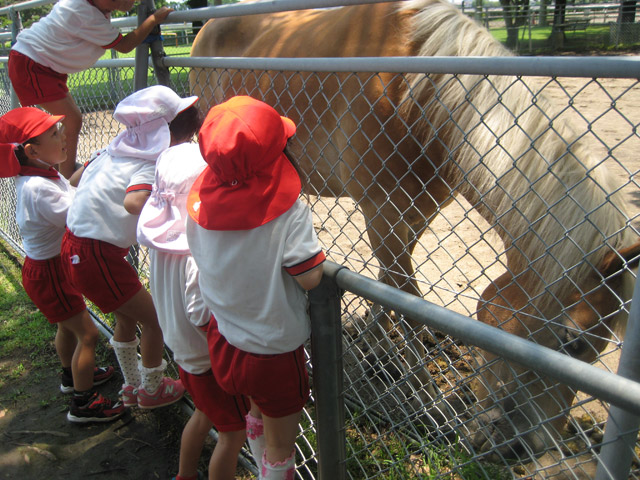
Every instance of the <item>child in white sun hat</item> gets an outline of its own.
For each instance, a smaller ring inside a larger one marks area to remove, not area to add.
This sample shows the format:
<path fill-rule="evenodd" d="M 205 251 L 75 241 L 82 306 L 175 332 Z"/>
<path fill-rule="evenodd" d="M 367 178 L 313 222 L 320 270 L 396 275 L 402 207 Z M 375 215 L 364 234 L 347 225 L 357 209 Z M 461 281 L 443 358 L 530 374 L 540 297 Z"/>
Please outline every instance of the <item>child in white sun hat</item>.
<path fill-rule="evenodd" d="M 124 377 L 123 393 L 123 405 L 144 408 L 156 408 L 174 403 L 182 397 L 184 389 L 180 381 L 162 376 L 167 364 L 163 359 L 164 341 L 151 296 L 141 283 L 135 270 L 125 259 L 130 247 L 136 243 L 136 230 L 139 214 L 151 192 L 157 158 L 168 147 L 190 141 L 200 123 L 200 116 L 195 104 L 197 97 L 180 98 L 171 88 L 157 85 L 136 92 L 119 102 L 113 116 L 126 127 L 97 158 L 86 167 L 67 217 L 67 229 L 62 244 L 62 256 L 69 268 L 73 284 L 105 313 L 114 312 L 116 321 L 112 343 Z M 140 343 L 141 365 L 138 369 L 137 350 Z M 138 324 L 143 328 L 138 342 L 136 330 Z"/>
<path fill-rule="evenodd" d="M 265 480 L 294 478 L 295 469 L 295 444 L 301 412 L 309 396 L 308 375 L 305 366 L 304 344 L 310 334 L 306 291 L 318 285 L 322 277 L 324 256 L 314 230 L 310 209 L 299 199 L 301 181 L 293 161 L 286 148 L 288 139 L 295 134 L 296 126 L 290 119 L 280 116 L 271 106 L 250 97 L 239 96 L 213 107 L 209 112 L 199 133 L 200 148 L 208 166 L 194 183 L 188 201 L 187 235 L 192 254 L 199 268 L 202 295 L 212 314 L 207 336 L 213 373 L 223 389 L 233 395 L 244 395 L 250 398 L 251 407 L 246 419 L 246 430 L 251 450 Z"/>
<path fill-rule="evenodd" d="M 139 244 L 149 247 L 150 273 L 150 289 L 167 346 L 171 349 L 180 372 L 180 378 L 195 404 L 195 411 L 184 428 L 181 441 L 179 470 L 175 480 L 194 480 L 200 478 L 197 468 L 204 443 L 213 425 L 219 433 L 218 440 L 209 462 L 209 476 L 218 480 L 235 479 L 238 455 L 246 440 L 245 429 L 245 417 L 250 403 L 246 397 L 228 394 L 220 388 L 212 374 L 205 329 L 210 320 L 210 312 L 204 303 L 200 294 L 198 269 L 190 253 L 185 230 L 187 217 L 186 204 L 189 191 L 194 181 L 206 166 L 197 145 L 190 143 L 171 147 L 162 153 L 157 163 L 153 190 L 140 215 L 137 232 Z"/>
<path fill-rule="evenodd" d="M 121 403 L 112 401 L 98 393 L 93 387 L 112 378 L 114 367 L 95 368 L 95 349 L 99 333 L 89 315 L 82 295 L 71 284 L 60 257 L 60 247 L 65 228 L 66 215 L 76 189 L 53 168 L 66 158 L 65 135 L 57 126 L 63 117 L 50 115 L 36 108 L 26 107 L 12 110 L 0 118 L 0 177 L 15 177 L 17 199 L 16 216 L 26 254 L 22 270 L 22 282 L 26 292 L 50 323 L 57 326 L 55 346 L 63 368 L 61 388 L 62 393 L 73 393 L 67 419 L 80 423 L 113 421 L 125 412 Z"/>

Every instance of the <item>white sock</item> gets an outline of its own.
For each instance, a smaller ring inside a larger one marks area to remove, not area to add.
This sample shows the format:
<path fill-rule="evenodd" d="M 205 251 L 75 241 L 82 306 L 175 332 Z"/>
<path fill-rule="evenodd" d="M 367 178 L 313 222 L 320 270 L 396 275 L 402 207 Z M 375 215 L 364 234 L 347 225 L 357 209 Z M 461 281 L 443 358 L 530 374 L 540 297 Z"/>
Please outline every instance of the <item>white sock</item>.
<path fill-rule="evenodd" d="M 261 476 L 261 480 L 294 480 L 295 472 L 295 449 L 290 457 L 280 462 L 273 464 L 266 459 L 266 452 L 263 454 Z"/>
<path fill-rule="evenodd" d="M 140 367 L 141 379 L 141 388 L 145 390 L 147 393 L 152 394 L 156 392 L 162 381 L 167 364 L 165 360 L 163 359 L 160 365 L 155 367 L 150 367 L 150 368 L 142 366 Z"/>
<path fill-rule="evenodd" d="M 139 340 L 137 338 L 130 342 L 119 342 L 111 338 L 110 343 L 113 347 L 121 370 L 124 378 L 124 384 L 133 386 L 134 388 L 138 388 L 141 383 L 141 378 L 139 370 L 138 361 L 137 348 L 139 344 Z"/>
<path fill-rule="evenodd" d="M 261 476 L 262 468 L 262 460 L 266 447 L 266 443 L 264 433 L 264 425 L 262 419 L 257 418 L 248 413 L 245 418 L 246 420 L 246 434 L 250 449 Z"/>

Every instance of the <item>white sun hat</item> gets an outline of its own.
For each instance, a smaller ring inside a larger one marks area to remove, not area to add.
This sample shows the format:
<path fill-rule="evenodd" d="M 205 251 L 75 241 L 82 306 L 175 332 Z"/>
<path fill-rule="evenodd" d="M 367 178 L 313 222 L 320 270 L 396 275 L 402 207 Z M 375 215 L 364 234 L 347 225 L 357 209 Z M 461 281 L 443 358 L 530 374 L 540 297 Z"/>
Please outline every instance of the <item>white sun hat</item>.
<path fill-rule="evenodd" d="M 116 106 L 113 116 L 116 120 L 126 126 L 126 130 L 117 135 L 107 148 L 108 153 L 113 156 L 138 158 L 153 161 L 170 145 L 171 138 L 168 124 L 181 112 L 192 106 L 198 100 L 197 96 L 182 98 L 170 88 L 162 85 L 156 85 L 135 92 L 124 99 Z"/>
<path fill-rule="evenodd" d="M 207 165 L 202 156 L 197 144 L 185 143 L 170 148 L 161 154 L 157 161 L 155 182 L 150 196 L 143 208 L 138 221 L 137 232 L 138 243 L 142 245 L 162 251 L 177 254 L 190 254 L 185 231 L 188 214 L 186 207 L 187 198 L 192 184 Z"/>

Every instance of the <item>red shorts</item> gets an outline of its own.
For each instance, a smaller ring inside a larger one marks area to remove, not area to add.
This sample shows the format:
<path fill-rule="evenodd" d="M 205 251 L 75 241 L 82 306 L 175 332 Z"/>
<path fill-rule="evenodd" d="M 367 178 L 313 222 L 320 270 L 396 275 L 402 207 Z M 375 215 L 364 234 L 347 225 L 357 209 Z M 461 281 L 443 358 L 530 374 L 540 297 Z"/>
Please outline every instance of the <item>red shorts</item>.
<path fill-rule="evenodd" d="M 188 373 L 179 366 L 179 373 L 181 381 L 190 395 L 197 409 L 203 412 L 213 423 L 218 431 L 225 432 L 243 430 L 247 427 L 245 417 L 250 409 L 249 400 L 245 397 L 238 395 L 228 395 L 218 384 L 211 370 L 199 375 Z"/>
<path fill-rule="evenodd" d="M 243 351 L 228 343 L 218 330 L 217 323 L 212 316 L 207 335 L 210 356 L 213 372 L 221 387 L 229 394 L 247 396 L 258 406 L 263 414 L 273 418 L 280 418 L 301 411 L 309 398 L 309 386 L 308 373 L 305 366 L 304 348 L 302 345 L 294 351 L 281 354 L 270 355 L 254 354 Z"/>
<path fill-rule="evenodd" d="M 8 67 L 8 75 L 18 98 L 23 107 L 35 105 L 58 100 L 65 98 L 69 91 L 67 85 L 67 74 L 61 74 L 49 68 L 34 61 L 30 58 L 12 49 L 9 54 Z"/>
<path fill-rule="evenodd" d="M 109 313 L 119 308 L 134 296 L 142 287 L 136 271 L 125 259 L 129 250 L 109 243 L 93 239 L 77 237 L 67 229 L 62 239 L 61 254 L 65 266 L 68 270 L 72 284 L 105 313 Z"/>
<path fill-rule="evenodd" d="M 60 255 L 47 260 L 33 260 L 26 256 L 22 269 L 22 281 L 24 289 L 36 306 L 48 320 L 51 324 L 62 322 L 84 311 L 86 307 L 83 297 L 72 285 L 65 274 Z"/>

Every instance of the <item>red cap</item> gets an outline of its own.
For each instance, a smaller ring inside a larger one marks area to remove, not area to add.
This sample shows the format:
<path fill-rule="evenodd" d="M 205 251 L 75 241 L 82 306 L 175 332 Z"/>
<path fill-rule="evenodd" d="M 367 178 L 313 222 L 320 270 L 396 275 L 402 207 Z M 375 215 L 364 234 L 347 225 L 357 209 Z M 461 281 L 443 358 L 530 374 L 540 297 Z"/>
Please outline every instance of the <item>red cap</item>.
<path fill-rule="evenodd" d="M 20 168 L 19 163 L 14 153 L 16 144 L 21 144 L 32 138 L 36 137 L 47 131 L 51 127 L 66 117 L 59 115 L 51 115 L 43 111 L 33 107 L 23 107 L 11 110 L 0 118 L 0 177 L 12 177 L 18 175 Z"/>
<path fill-rule="evenodd" d="M 200 130 L 199 139 L 200 150 L 208 166 L 196 180 L 190 192 L 187 204 L 189 215 L 201 226 L 210 230 L 245 230 L 258 227 L 278 217 L 290 208 L 300 195 L 301 182 L 297 171 L 283 152 L 288 139 L 295 134 L 296 126 L 290 119 L 280 116 L 270 105 L 247 96 L 238 96 L 211 108 Z"/>

